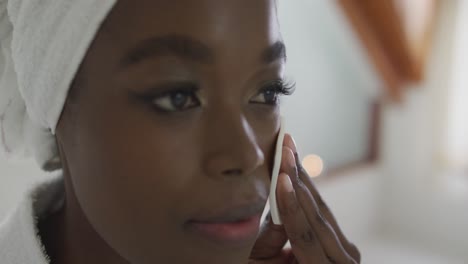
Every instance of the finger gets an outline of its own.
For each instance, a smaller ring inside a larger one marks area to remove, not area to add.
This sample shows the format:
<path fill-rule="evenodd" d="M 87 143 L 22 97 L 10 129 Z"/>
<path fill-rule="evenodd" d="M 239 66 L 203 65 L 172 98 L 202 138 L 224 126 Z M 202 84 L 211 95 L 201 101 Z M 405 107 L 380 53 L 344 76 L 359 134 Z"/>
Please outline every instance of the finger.
<path fill-rule="evenodd" d="M 311 178 L 299 162 L 299 158 L 297 153 L 295 153 L 295 157 L 298 167 L 298 172 L 299 180 L 303 183 L 314 199 L 316 203 L 320 213 L 325 219 L 332 227 L 341 243 L 347 252 L 358 262 L 360 262 L 360 255 L 359 251 L 356 246 L 349 241 L 344 234 L 332 212 L 329 208 L 324 200 L 321 196 Z"/>
<path fill-rule="evenodd" d="M 286 173 L 282 172 L 279 176 L 278 182 L 279 186 L 277 190 L 277 196 L 279 200 L 279 211 L 282 221 L 291 244 L 294 255 L 299 263 L 325 263 L 326 259 L 325 253 L 321 246 L 317 236 L 308 221 L 302 209 L 298 203 L 295 194 L 291 181 Z"/>
<path fill-rule="evenodd" d="M 262 225 L 261 230 L 253 248 L 251 254 L 251 258 L 258 259 L 266 259 L 274 257 L 280 254 L 282 250 L 288 239 L 285 230 L 283 226 L 279 225 L 275 225 L 271 219 L 271 215 L 268 214 L 265 221 Z"/>
<path fill-rule="evenodd" d="M 299 179 L 305 184 L 314 197 L 323 214 L 327 219 L 338 231 L 340 228 L 336 221 L 336 220 L 331 211 L 322 198 L 314 184 L 311 178 L 303 167 L 300 161 L 300 157 L 299 157 L 295 143 L 291 136 L 287 134 L 284 141 L 285 146 L 289 147 L 293 151 L 296 162 L 296 165 L 298 172 Z M 340 233 L 339 236 L 346 240 L 345 236 L 340 231 L 336 233 Z"/>
<path fill-rule="evenodd" d="M 285 170 L 289 171 L 292 174 L 296 174 L 291 178 L 295 179 L 293 183 L 298 203 L 304 213 L 307 220 L 310 225 L 315 232 L 322 247 L 325 252 L 328 259 L 333 263 L 353 263 L 354 259 L 351 257 L 343 246 L 330 223 L 324 218 L 313 196 L 306 186 L 302 182 L 298 177 L 297 172 L 296 160 L 291 149 L 285 146 L 284 156 Z"/>
<path fill-rule="evenodd" d="M 319 208 L 316 203 L 313 196 L 304 184 L 300 184 L 299 180 L 295 185 L 297 199 L 302 208 L 309 223 L 316 233 L 327 256 L 332 263 L 353 263 L 354 258 L 351 256 L 341 242 L 333 227 L 321 213 Z"/>
<path fill-rule="evenodd" d="M 251 264 L 292 264 L 297 262 L 294 262 L 295 258 L 291 251 L 291 249 L 284 249 L 276 256 L 271 258 L 263 259 L 250 259 L 248 263 Z"/>
<path fill-rule="evenodd" d="M 356 246 L 349 241 L 346 237 L 342 231 L 335 218 L 333 214 L 327 205 L 322 198 L 311 178 L 301 164 L 299 156 L 297 150 L 296 145 L 290 134 L 285 134 L 284 145 L 290 148 L 293 152 L 295 157 L 299 180 L 302 181 L 307 188 L 311 193 L 319 208 L 322 215 L 328 222 L 333 228 L 335 232 L 343 246 L 350 255 L 359 263 L 361 258 L 359 251 Z"/>

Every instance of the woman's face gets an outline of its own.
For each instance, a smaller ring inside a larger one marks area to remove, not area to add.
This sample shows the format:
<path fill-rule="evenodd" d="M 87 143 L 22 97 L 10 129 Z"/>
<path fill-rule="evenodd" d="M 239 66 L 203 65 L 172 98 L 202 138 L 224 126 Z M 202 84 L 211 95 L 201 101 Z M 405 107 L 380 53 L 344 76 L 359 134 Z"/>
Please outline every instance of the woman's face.
<path fill-rule="evenodd" d="M 78 83 L 66 106 L 58 128 L 58 137 L 70 189 L 66 190 L 77 200 L 86 219 L 105 242 L 117 253 L 132 263 L 240 263 L 247 259 L 256 237 L 260 216 L 267 200 L 275 141 L 279 127 L 279 109 L 277 97 L 284 90 L 281 82 L 285 53 L 277 23 L 275 2 L 271 0 L 180 0 L 176 1 L 152 0 L 120 0 L 104 23 L 83 62 Z"/>

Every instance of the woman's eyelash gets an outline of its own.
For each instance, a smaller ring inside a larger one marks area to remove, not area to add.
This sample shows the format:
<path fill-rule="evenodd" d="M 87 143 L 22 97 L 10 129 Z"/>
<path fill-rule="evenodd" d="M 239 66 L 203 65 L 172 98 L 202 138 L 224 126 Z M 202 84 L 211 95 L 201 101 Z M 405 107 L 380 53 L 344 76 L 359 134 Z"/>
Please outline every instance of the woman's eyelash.
<path fill-rule="evenodd" d="M 199 88 L 197 84 L 191 83 L 173 83 L 175 84 L 170 84 L 157 87 L 157 88 L 151 93 L 147 95 L 152 96 L 153 100 L 155 98 L 162 97 L 175 93 L 179 92 L 184 93 L 190 93 L 195 94 L 198 92 Z"/>
<path fill-rule="evenodd" d="M 178 83 L 169 83 L 154 87 L 141 94 L 132 94 L 135 96 L 154 106 L 155 100 L 169 96 L 170 96 L 176 93 L 182 93 L 186 95 L 193 95 L 192 99 L 193 98 L 197 99 L 196 96 L 199 89 L 200 89 L 198 85 L 194 83 L 184 82 Z M 284 95 L 288 96 L 293 94 L 295 90 L 296 86 L 295 82 L 291 80 L 281 79 L 277 79 L 264 84 L 261 88 L 258 95 L 262 94 L 264 97 L 257 101 L 266 101 L 262 103 L 271 104 L 277 104 L 280 96 Z"/>
<path fill-rule="evenodd" d="M 272 82 L 271 82 L 264 86 L 263 90 L 274 90 L 277 94 L 284 95 L 292 95 L 294 92 L 296 88 L 296 84 L 293 80 L 289 80 L 279 79 L 281 80 L 276 80 Z"/>
<path fill-rule="evenodd" d="M 174 93 L 180 92 L 185 93 L 191 93 L 196 94 L 199 89 L 197 85 L 189 83 L 176 83 L 174 84 L 165 84 L 153 87 L 142 93 L 133 93 L 134 96 L 150 103 L 155 99 L 164 97 Z"/>

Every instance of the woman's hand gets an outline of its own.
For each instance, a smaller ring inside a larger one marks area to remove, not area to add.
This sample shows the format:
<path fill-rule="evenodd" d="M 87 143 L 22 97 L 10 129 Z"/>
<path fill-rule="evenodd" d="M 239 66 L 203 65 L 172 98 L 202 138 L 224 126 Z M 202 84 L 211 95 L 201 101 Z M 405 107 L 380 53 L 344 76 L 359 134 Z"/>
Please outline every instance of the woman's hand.
<path fill-rule="evenodd" d="M 343 234 L 331 212 L 320 196 L 311 179 L 300 163 L 294 141 L 290 135 L 286 135 L 283 145 L 283 155 L 278 183 L 277 194 L 278 204 L 283 226 L 274 225 L 269 215 L 262 228 L 260 234 L 251 253 L 249 264 L 310 264 L 314 263 L 327 264 L 360 264 L 360 254 L 356 246 L 349 242 Z M 284 245 L 289 240 L 291 244 L 291 249 L 283 249 Z"/>

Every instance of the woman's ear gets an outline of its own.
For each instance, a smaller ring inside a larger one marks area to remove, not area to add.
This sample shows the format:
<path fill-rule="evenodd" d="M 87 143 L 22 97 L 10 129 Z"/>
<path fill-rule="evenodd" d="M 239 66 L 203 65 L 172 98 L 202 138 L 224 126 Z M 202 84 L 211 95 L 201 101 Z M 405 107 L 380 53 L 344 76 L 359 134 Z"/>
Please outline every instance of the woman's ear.
<path fill-rule="evenodd" d="M 76 100 L 76 98 L 73 99 L 68 96 L 66 101 L 56 127 L 55 134 L 55 139 L 57 148 L 57 152 L 63 167 L 65 170 L 66 163 L 66 159 L 67 147 L 71 147 L 74 145 L 76 130 L 76 124 L 77 120 L 76 116 L 77 102 L 72 100 Z"/>
<path fill-rule="evenodd" d="M 83 71 L 81 66 L 72 82 L 68 91 L 67 97 L 65 102 L 59 119 L 57 123 L 56 130 L 56 136 L 57 142 L 66 135 L 74 130 L 76 123 L 76 116 L 80 99 L 81 90 L 84 89 L 84 84 Z"/>
<path fill-rule="evenodd" d="M 63 123 L 62 124 L 57 126 L 55 137 L 56 144 L 57 150 L 57 154 L 58 160 L 60 167 L 63 171 L 64 178 L 69 176 L 69 171 L 68 160 L 66 154 L 65 148 L 66 144 L 63 144 L 68 140 L 70 140 L 70 138 L 67 134 L 67 132 L 63 124 L 64 122 L 59 122 L 59 124 Z"/>
<path fill-rule="evenodd" d="M 83 66 L 81 66 L 77 72 L 70 86 L 67 96 L 67 102 L 70 104 L 75 104 L 77 101 L 81 90 L 84 89 L 85 83 Z"/>

